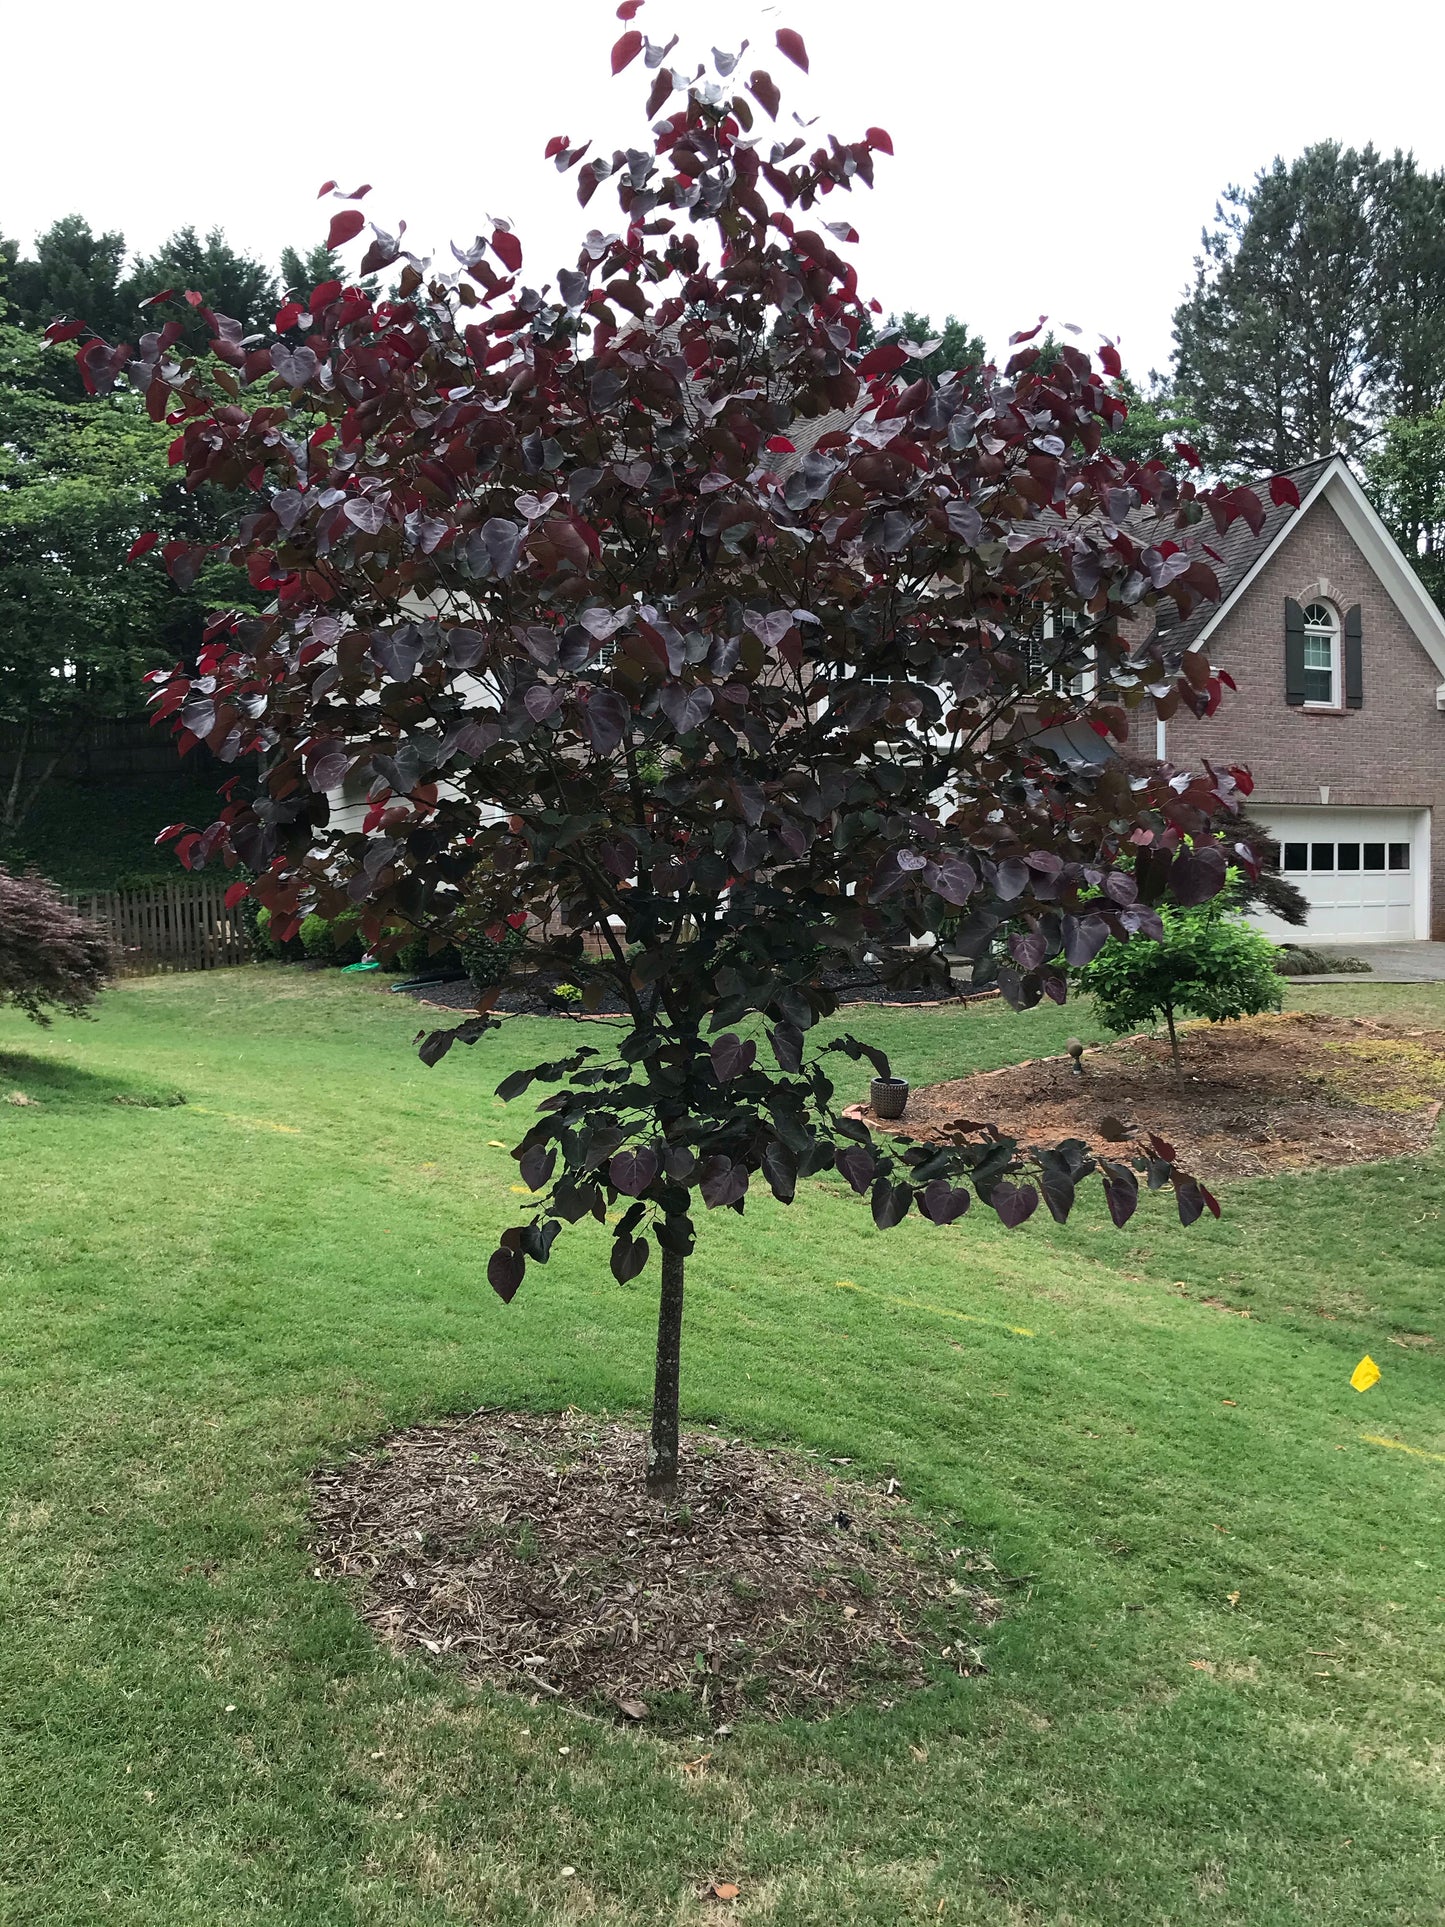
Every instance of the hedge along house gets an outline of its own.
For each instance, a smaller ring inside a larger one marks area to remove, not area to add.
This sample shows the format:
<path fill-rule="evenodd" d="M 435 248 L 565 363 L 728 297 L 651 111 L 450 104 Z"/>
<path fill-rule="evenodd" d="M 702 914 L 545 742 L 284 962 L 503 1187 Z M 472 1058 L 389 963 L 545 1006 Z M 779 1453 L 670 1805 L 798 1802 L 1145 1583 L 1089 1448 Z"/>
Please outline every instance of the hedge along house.
<path fill-rule="evenodd" d="M 1185 626 L 1191 646 L 1201 646 L 1236 682 L 1213 717 L 1199 718 L 1182 709 L 1156 728 L 1156 754 L 1183 769 L 1209 761 L 1247 766 L 1256 784 L 1249 811 L 1278 838 L 1282 867 L 1311 904 L 1307 933 L 1261 916 L 1260 923 L 1271 937 L 1359 943 L 1445 938 L 1445 622 L 1344 460 L 1337 456 L 1291 471 L 1301 498 L 1299 510 L 1270 506 L 1258 537 L 1238 520 L 1224 538 L 1205 536 L 1217 556 L 1222 598 L 1196 613 Z"/>

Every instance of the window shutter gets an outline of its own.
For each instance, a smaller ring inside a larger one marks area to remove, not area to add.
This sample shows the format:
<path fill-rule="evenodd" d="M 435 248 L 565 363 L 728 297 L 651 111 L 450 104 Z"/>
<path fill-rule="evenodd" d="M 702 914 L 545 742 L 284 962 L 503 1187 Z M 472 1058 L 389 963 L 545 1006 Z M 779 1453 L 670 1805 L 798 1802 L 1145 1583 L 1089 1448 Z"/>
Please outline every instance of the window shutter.
<path fill-rule="evenodd" d="M 1344 622 L 1344 664 L 1345 700 L 1347 708 L 1361 708 L 1363 704 L 1362 661 L 1362 618 L 1360 605 L 1354 605 L 1347 611 Z"/>
<path fill-rule="evenodd" d="M 1285 602 L 1285 676 L 1287 705 L 1302 706 L 1305 701 L 1304 649 L 1304 615 L 1302 606 L 1295 600 L 1287 598 Z"/>

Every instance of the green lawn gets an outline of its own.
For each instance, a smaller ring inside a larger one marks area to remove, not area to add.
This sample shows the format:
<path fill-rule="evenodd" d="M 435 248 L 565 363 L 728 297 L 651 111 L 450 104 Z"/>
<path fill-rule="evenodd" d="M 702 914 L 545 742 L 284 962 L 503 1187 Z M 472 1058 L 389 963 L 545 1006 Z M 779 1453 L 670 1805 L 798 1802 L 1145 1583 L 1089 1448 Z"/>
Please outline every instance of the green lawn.
<path fill-rule="evenodd" d="M 518 1113 L 489 1096 L 506 1069 L 555 1049 L 556 1028 L 525 1020 L 427 1072 L 409 1051 L 416 1009 L 360 980 L 266 969 L 137 982 L 107 997 L 99 1023 L 41 1032 L 0 1016 L 0 1087 L 39 1101 L 0 1109 L 0 1517 L 0 1921 L 60 1927 L 383 1927 L 540 1922 L 1003 1923 L 1419 1923 L 1444 1920 L 1445 1416 L 1442 1399 L 1445 1160 L 1229 1186 L 1222 1219 L 1182 1231 L 1157 1197 L 1121 1235 L 1093 1202 L 1075 1224 L 872 1227 L 866 1205 L 832 1182 L 807 1185 L 796 1205 L 711 1215 L 691 1275 L 684 1396 L 690 1415 L 853 1458 L 865 1475 L 891 1475 L 961 1543 L 988 1545 L 1022 1584 L 987 1643 L 991 1674 L 821 1725 L 741 1726 L 730 1739 L 670 1741 L 460 1686 L 445 1674 L 387 1657 L 304 1559 L 305 1471 L 392 1426 L 485 1403 L 626 1408 L 647 1397 L 653 1281 L 617 1288 L 598 1232 L 578 1231 L 505 1309 L 483 1279 L 495 1229 L 512 1215 Z M 1086 1013 L 988 1008 L 854 1015 L 919 1080 L 1057 1049 Z M 1296 989 L 1300 1003 L 1445 1021 L 1445 990 Z M 710 1875 L 742 1882 L 736 1908 L 693 1898 Z M 1367 1348 L 1386 1376 L 1362 1396 L 1346 1380 Z"/>

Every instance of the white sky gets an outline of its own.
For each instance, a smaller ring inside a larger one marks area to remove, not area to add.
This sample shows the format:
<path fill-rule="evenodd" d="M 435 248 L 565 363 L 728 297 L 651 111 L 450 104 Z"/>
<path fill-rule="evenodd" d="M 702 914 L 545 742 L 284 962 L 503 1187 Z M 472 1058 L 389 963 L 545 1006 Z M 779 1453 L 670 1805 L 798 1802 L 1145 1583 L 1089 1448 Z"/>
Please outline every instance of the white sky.
<path fill-rule="evenodd" d="M 647 0 L 635 24 L 658 40 L 680 31 L 677 66 L 752 39 L 744 70 L 763 64 L 785 88 L 785 108 L 819 116 L 815 134 L 889 130 L 897 158 L 880 157 L 878 189 L 823 211 L 854 219 L 861 286 L 890 309 L 959 314 L 995 347 L 1043 314 L 1119 340 L 1126 366 L 1139 375 L 1169 362 L 1172 313 L 1220 190 L 1321 137 L 1413 148 L 1423 164 L 1445 165 L 1445 6 L 1431 0 L 1199 0 L 1185 8 L 1133 0 L 1041 0 L 1000 8 L 994 0 L 783 0 Z M 249 12 L 204 2 L 143 25 L 97 0 L 74 0 L 59 13 L 15 3 L 5 17 L 6 104 L 0 119 L 0 231 L 22 241 L 71 210 L 149 250 L 177 225 L 223 226 L 232 242 L 273 262 L 282 246 L 319 241 L 338 203 L 313 198 L 323 179 L 375 184 L 362 209 L 390 229 L 405 216 L 412 246 L 442 255 L 497 214 L 511 218 L 525 245 L 524 278 L 535 283 L 574 261 L 580 234 L 616 215 L 605 183 L 584 215 L 573 182 L 541 159 L 549 135 L 640 146 L 646 76 L 640 59 L 614 82 L 606 53 L 622 29 L 608 0 L 317 3 L 302 0 Z M 812 60 L 804 77 L 772 45 L 780 23 L 802 32 Z"/>

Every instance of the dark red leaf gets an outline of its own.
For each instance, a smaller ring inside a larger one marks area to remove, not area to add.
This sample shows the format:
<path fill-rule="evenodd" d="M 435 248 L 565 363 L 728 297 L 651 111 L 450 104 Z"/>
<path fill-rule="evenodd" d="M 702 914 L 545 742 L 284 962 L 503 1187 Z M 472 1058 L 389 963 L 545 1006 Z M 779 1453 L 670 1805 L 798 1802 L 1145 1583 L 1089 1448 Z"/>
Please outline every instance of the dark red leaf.
<path fill-rule="evenodd" d="M 639 30 L 630 30 L 622 35 L 614 45 L 611 52 L 611 69 L 614 77 L 626 68 L 642 49 L 643 37 Z"/>
<path fill-rule="evenodd" d="M 781 98 L 780 91 L 769 75 L 764 70 L 756 70 L 749 76 L 748 89 L 764 108 L 771 118 L 775 119 Z"/>
<path fill-rule="evenodd" d="M 1296 509 L 1300 507 L 1301 500 L 1297 486 L 1289 476 L 1284 474 L 1276 474 L 1270 480 L 1269 491 L 1272 502 L 1277 506 L 1288 505 Z"/>
<path fill-rule="evenodd" d="M 795 444 L 783 435 L 779 434 L 771 437 L 766 441 L 765 447 L 769 452 L 778 453 L 796 453 Z"/>
<path fill-rule="evenodd" d="M 129 562 L 137 559 L 150 551 L 159 542 L 159 534 L 155 531 L 147 531 L 138 537 L 127 552 L 126 560 Z"/>
<path fill-rule="evenodd" d="M 988 1201 L 1002 1222 L 1010 1228 L 1015 1228 L 1032 1216 L 1039 1202 L 1039 1194 L 1033 1185 L 1026 1183 L 1016 1186 L 1004 1180 L 993 1186 Z"/>
<path fill-rule="evenodd" d="M 776 44 L 786 57 L 806 73 L 809 69 L 809 61 L 805 45 L 801 37 L 795 30 L 785 27 L 778 30 L 776 34 Z"/>
<path fill-rule="evenodd" d="M 856 371 L 859 377 L 865 380 L 892 373 L 905 364 L 908 358 L 904 350 L 895 342 L 888 342 L 879 345 L 868 352 L 858 364 Z"/>
<path fill-rule="evenodd" d="M 321 185 L 318 191 L 317 198 L 322 198 L 335 190 L 337 184 L 334 179 L 329 179 Z"/>
<path fill-rule="evenodd" d="M 660 1168 L 657 1154 L 647 1145 L 632 1151 L 620 1151 L 610 1160 L 609 1177 L 615 1189 L 626 1196 L 640 1197 L 654 1181 Z"/>
<path fill-rule="evenodd" d="M 876 150 L 892 155 L 894 150 L 890 135 L 884 129 L 877 127 L 869 127 L 865 132 L 865 138 L 869 146 Z"/>
<path fill-rule="evenodd" d="M 491 1256 L 487 1269 L 488 1282 L 504 1303 L 510 1303 L 523 1280 L 526 1262 L 521 1252 L 500 1246 Z"/>
<path fill-rule="evenodd" d="M 246 881 L 240 881 L 228 887 L 224 897 L 224 905 L 225 909 L 231 909 L 248 896 L 250 887 Z"/>
<path fill-rule="evenodd" d="M 644 3 L 644 0 L 622 0 L 616 11 L 616 17 L 625 22 L 631 21 Z"/>
<path fill-rule="evenodd" d="M 365 224 L 365 217 L 359 209 L 351 208 L 339 211 L 332 219 L 328 232 L 327 247 L 334 250 L 339 248 L 359 234 Z"/>
<path fill-rule="evenodd" d="M 516 273 L 522 265 L 523 253 L 521 244 L 516 235 L 507 230 L 499 228 L 492 234 L 491 245 L 510 273 Z"/>
<path fill-rule="evenodd" d="M 1105 342 L 1099 351 L 1099 359 L 1107 374 L 1116 380 L 1122 376 L 1123 372 L 1122 360 L 1116 347 L 1111 343 Z"/>

